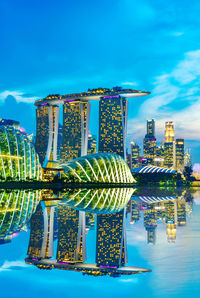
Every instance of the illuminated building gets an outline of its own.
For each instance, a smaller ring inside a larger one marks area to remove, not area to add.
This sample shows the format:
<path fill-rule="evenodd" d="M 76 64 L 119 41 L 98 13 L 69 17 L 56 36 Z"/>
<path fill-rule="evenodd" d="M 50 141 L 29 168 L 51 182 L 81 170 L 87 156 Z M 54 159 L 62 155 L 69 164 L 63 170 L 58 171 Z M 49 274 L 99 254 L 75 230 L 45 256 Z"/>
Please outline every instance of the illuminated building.
<path fill-rule="evenodd" d="M 175 143 L 176 149 L 176 169 L 178 169 L 183 170 L 184 166 L 184 139 L 176 139 L 176 145 Z"/>
<path fill-rule="evenodd" d="M 31 223 L 31 227 L 29 245 L 27 254 L 32 258 L 37 258 L 35 259 L 44 258 L 49 258 L 53 256 L 53 238 L 54 234 L 53 232 L 54 224 L 54 220 L 55 206 L 50 203 L 46 202 L 47 203 L 41 202 L 38 206 L 35 213 L 32 215 L 30 223 Z"/>
<path fill-rule="evenodd" d="M 178 226 L 182 226 L 186 225 L 186 211 L 185 200 L 178 199 L 176 202 L 177 206 L 177 222 Z"/>
<path fill-rule="evenodd" d="M 79 100 L 68 100 L 64 102 L 63 111 L 63 141 L 61 153 L 61 162 L 65 162 L 79 157 L 87 154 L 88 138 L 89 119 L 90 113 L 90 103 Z"/>
<path fill-rule="evenodd" d="M 152 120 L 147 120 L 147 134 L 150 138 L 150 136 L 155 138 L 155 123 L 154 119 L 150 119 Z"/>
<path fill-rule="evenodd" d="M 176 157 L 175 152 L 175 142 L 165 142 L 164 145 L 164 166 L 168 168 L 175 168 L 175 162 L 176 158 L 174 157 Z"/>
<path fill-rule="evenodd" d="M 129 168 L 127 164 L 121 156 L 115 154 L 107 153 L 98 153 L 81 157 L 60 165 L 60 166 L 64 171 L 61 176 L 68 181 L 73 179 L 74 182 L 98 182 L 105 183 L 103 182 L 110 183 L 133 183 L 134 181 Z"/>
<path fill-rule="evenodd" d="M 162 144 L 160 147 L 159 145 L 156 149 L 156 157 L 154 159 L 154 165 L 159 167 L 163 167 L 164 165 L 164 147 Z"/>
<path fill-rule="evenodd" d="M 154 164 L 154 160 L 156 156 L 156 146 L 155 129 L 155 122 L 152 118 L 151 120 L 147 120 L 147 133 L 145 136 L 143 143 L 143 155 L 148 161 L 147 165 L 148 164 Z"/>
<path fill-rule="evenodd" d="M 190 167 L 191 168 L 192 167 L 191 154 L 190 150 L 187 150 L 184 155 L 184 166 L 186 167 Z"/>
<path fill-rule="evenodd" d="M 139 145 L 137 145 L 133 142 L 131 142 L 131 168 L 134 168 L 139 166 L 139 162 L 141 154 Z"/>
<path fill-rule="evenodd" d="M 57 149 L 58 129 L 59 111 L 59 107 L 56 105 L 40 104 L 42 105 L 38 105 L 36 112 L 36 151 L 38 154 L 42 165 L 47 168 L 52 167 L 51 162 L 56 162 L 57 160 Z"/>
<path fill-rule="evenodd" d="M 125 218 L 125 210 L 123 210 L 118 213 L 112 214 L 105 214 L 97 215 L 97 231 L 96 258 L 96 262 L 97 266 L 102 267 L 106 266 L 113 267 L 117 268 L 127 263 L 127 252 L 126 241 Z"/>
<path fill-rule="evenodd" d="M 87 154 L 89 155 L 91 154 L 95 154 L 97 151 L 97 143 L 96 136 L 93 136 L 89 134 L 88 139 L 88 150 Z"/>
<path fill-rule="evenodd" d="M 64 205 L 58 205 L 58 239 L 57 254 L 57 258 L 56 256 L 58 262 L 70 263 L 83 262 L 86 260 L 86 251 L 85 228 L 85 213 L 68 207 Z"/>
<path fill-rule="evenodd" d="M 14 129 L 19 130 L 20 128 L 20 122 L 14 120 L 6 119 L 0 119 L 0 126 L 3 126 L 7 128 L 9 127 L 13 127 Z"/>
<path fill-rule="evenodd" d="M 166 143 L 170 143 L 174 142 L 174 122 L 170 121 L 166 122 L 165 123 L 165 141 Z"/>
<path fill-rule="evenodd" d="M 63 126 L 59 123 L 58 129 L 58 133 L 57 146 L 57 161 L 60 161 L 61 155 L 62 140 L 63 130 Z"/>
<path fill-rule="evenodd" d="M 126 160 L 126 142 L 127 120 L 127 115 L 128 101 L 120 96 L 115 96 L 113 97 L 107 96 L 100 99 L 99 108 L 99 152 L 106 152 L 115 153 L 121 156 Z"/>
<path fill-rule="evenodd" d="M 153 204 L 149 205 L 147 205 L 147 209 L 145 210 L 144 211 L 144 225 L 147 232 L 147 242 L 150 244 L 155 244 L 156 240 L 156 236 L 157 218 L 157 211 L 154 207 L 156 206 Z"/>
<path fill-rule="evenodd" d="M 50 95 L 43 99 L 35 101 L 35 105 L 37 106 L 37 125 L 36 148 L 42 164 L 44 163 L 44 167 L 50 167 L 47 162 L 51 161 L 51 167 L 55 166 L 56 158 L 56 152 L 58 129 L 59 108 L 58 105 L 64 105 L 63 110 L 63 140 L 61 156 L 62 163 L 81 156 L 87 154 L 89 116 L 90 110 L 90 105 L 88 101 L 110 98 L 121 98 L 119 103 L 126 103 L 126 100 L 119 96 L 123 96 L 127 98 L 132 97 L 144 96 L 150 93 L 131 89 L 123 89 L 120 87 L 114 87 L 111 89 L 106 88 L 90 89 L 86 92 L 64 95 Z M 115 124 L 123 125 L 123 128 L 119 128 L 124 137 L 126 122 L 126 114 L 127 110 L 123 107 L 114 105 L 118 111 L 118 115 L 121 115 L 121 120 L 117 121 L 117 118 L 114 120 Z M 115 135 L 114 139 L 117 139 L 114 146 L 117 151 L 113 151 L 114 153 L 121 152 L 121 145 L 119 145 L 119 151 L 116 144 L 122 142 Z M 115 118 L 118 117 L 115 112 L 111 107 L 112 112 Z M 110 120 L 107 119 L 107 124 L 111 120 L 110 115 L 108 115 Z M 123 140 L 123 157 L 124 155 L 124 138 Z M 104 113 L 102 109 L 102 118 Z M 107 110 L 106 106 L 103 107 Z"/>
<path fill-rule="evenodd" d="M 0 237 L 1 243 L 11 241 L 12 237 L 12 234 L 16 232 L 21 230 L 30 219 L 32 215 L 35 211 L 40 199 L 40 191 L 18 190 L 14 190 L 10 191 L 6 190 L 1 190 L 0 193 L 1 202 L 0 207 Z"/>
<path fill-rule="evenodd" d="M 1 161 L 0 166 L 0 180 L 8 180 L 6 179 L 18 180 L 18 181 L 31 179 L 34 180 L 39 180 L 41 177 L 41 166 L 40 166 L 38 154 L 36 154 L 33 144 L 29 141 L 27 137 L 18 130 L 16 130 L 12 127 L 0 126 L 0 157 Z"/>

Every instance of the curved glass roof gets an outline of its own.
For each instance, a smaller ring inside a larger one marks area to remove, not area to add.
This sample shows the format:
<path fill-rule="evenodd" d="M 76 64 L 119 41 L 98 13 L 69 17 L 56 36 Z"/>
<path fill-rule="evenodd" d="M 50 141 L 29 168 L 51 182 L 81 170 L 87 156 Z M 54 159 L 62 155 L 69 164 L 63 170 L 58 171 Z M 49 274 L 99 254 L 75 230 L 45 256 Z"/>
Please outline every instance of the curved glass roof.
<path fill-rule="evenodd" d="M 61 198 L 62 196 L 63 201 L 58 204 L 66 204 L 66 205 L 76 209 L 92 213 L 101 213 L 103 214 L 119 212 L 121 210 L 126 206 L 130 199 L 134 191 L 134 188 L 108 188 L 104 189 L 78 189 L 65 192 L 61 193 Z"/>
<path fill-rule="evenodd" d="M 28 139 L 27 137 L 18 130 L 16 130 L 12 127 L 7 127 L 1 126 L 0 129 L 0 180 L 5 180 L 9 178 L 13 180 L 23 180 L 32 179 L 39 180 L 41 176 L 41 167 L 39 162 L 39 158 L 32 143 Z"/>
<path fill-rule="evenodd" d="M 163 174 L 161 173 L 167 174 L 165 173 L 172 174 L 176 174 L 176 171 L 171 169 L 161 167 L 151 166 L 141 166 L 143 167 L 138 167 L 131 170 L 132 173 L 148 174 L 149 173 L 153 174 L 154 173 L 159 173 Z"/>
<path fill-rule="evenodd" d="M 69 181 L 80 182 L 90 182 L 113 183 L 131 183 L 135 182 L 133 177 L 127 164 L 121 156 L 115 154 L 109 153 L 99 153 L 95 154 L 84 156 L 70 161 L 59 166 L 64 169 L 63 178 L 67 177 Z"/>
<path fill-rule="evenodd" d="M 37 190 L 35 191 L 16 190 L 11 192 L 1 191 L 0 194 L 0 239 L 4 239 L 7 235 L 11 235 L 15 232 L 23 228 L 23 227 L 30 218 L 35 211 L 40 199 L 40 191 Z"/>

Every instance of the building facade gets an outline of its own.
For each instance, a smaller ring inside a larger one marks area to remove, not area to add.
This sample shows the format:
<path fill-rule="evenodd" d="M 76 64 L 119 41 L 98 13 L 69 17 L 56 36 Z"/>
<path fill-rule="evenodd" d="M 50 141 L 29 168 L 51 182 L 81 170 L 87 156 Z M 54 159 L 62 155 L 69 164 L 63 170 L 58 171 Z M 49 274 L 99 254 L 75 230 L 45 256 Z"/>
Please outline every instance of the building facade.
<path fill-rule="evenodd" d="M 138 145 L 133 142 L 131 142 L 131 169 L 136 167 L 140 166 L 140 162 L 141 152 L 139 145 Z"/>
<path fill-rule="evenodd" d="M 176 139 L 176 169 L 179 170 L 183 170 L 184 168 L 184 139 Z"/>

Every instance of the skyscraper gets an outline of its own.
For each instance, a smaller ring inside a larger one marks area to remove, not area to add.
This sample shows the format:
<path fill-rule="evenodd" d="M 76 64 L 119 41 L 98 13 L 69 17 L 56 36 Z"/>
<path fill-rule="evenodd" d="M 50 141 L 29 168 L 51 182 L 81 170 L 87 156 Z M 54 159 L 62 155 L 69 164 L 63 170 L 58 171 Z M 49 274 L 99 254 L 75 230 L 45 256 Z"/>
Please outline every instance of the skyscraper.
<path fill-rule="evenodd" d="M 165 122 L 165 142 L 167 143 L 174 142 L 174 122 L 172 121 L 167 121 L 169 122 Z"/>
<path fill-rule="evenodd" d="M 126 142 L 127 120 L 127 115 L 128 101 L 124 98 L 118 95 L 119 96 L 105 96 L 100 99 L 99 108 L 99 152 L 109 152 L 117 154 L 121 156 L 126 159 L 126 147 L 125 149 Z"/>
<path fill-rule="evenodd" d="M 183 170 L 184 166 L 184 139 L 176 139 L 176 169 L 178 170 L 180 170 L 178 169 Z"/>
<path fill-rule="evenodd" d="M 138 145 L 133 142 L 131 142 L 131 168 L 134 168 L 139 166 L 139 160 L 141 155 L 141 151 L 139 145 Z"/>
<path fill-rule="evenodd" d="M 147 120 L 147 134 L 150 138 L 150 136 L 155 138 L 155 123 L 154 119 L 149 119 L 151 120 Z"/>
<path fill-rule="evenodd" d="M 63 140 L 61 152 L 61 162 L 65 162 L 79 157 L 87 154 L 88 140 L 89 117 L 90 115 L 90 103 L 86 101 L 78 100 L 66 100 L 63 106 Z"/>
<path fill-rule="evenodd" d="M 57 258 L 56 256 L 58 262 L 64 262 L 69 263 L 84 262 L 86 259 L 86 250 L 85 227 L 85 213 L 71 208 L 64 205 L 58 205 L 58 239 L 57 254 Z"/>
<path fill-rule="evenodd" d="M 127 263 L 127 250 L 126 241 L 125 218 L 125 209 L 118 213 L 112 214 L 97 214 L 97 231 L 96 260 L 97 266 L 104 267 L 104 266 L 113 267 L 118 267 L 126 263 Z"/>
<path fill-rule="evenodd" d="M 155 244 L 156 240 L 156 236 L 157 220 L 157 211 L 154 204 L 149 204 L 148 206 L 147 204 L 147 208 L 148 209 L 144 210 L 144 225 L 147 232 L 147 242 L 150 244 Z"/>
<path fill-rule="evenodd" d="M 91 154 L 95 154 L 97 151 L 97 141 L 96 136 L 94 136 L 90 134 L 89 133 L 88 140 L 88 155 Z"/>
<path fill-rule="evenodd" d="M 165 123 L 165 134 L 164 151 L 164 166 L 170 168 L 175 168 L 176 166 L 176 148 L 174 140 L 174 122 L 170 121 L 166 122 Z"/>
<path fill-rule="evenodd" d="M 152 120 L 147 120 L 147 133 L 145 136 L 143 143 L 143 155 L 146 160 L 147 158 L 147 164 L 154 164 L 154 160 L 156 156 L 156 146 L 155 129 L 155 123 L 154 119 L 150 119 Z"/>
<path fill-rule="evenodd" d="M 59 107 L 56 105 L 41 104 L 37 104 L 36 117 L 36 142 L 35 147 L 40 159 L 41 164 L 45 167 L 54 167 L 49 163 L 53 162 L 57 162 L 57 145 L 58 129 L 59 111 Z"/>

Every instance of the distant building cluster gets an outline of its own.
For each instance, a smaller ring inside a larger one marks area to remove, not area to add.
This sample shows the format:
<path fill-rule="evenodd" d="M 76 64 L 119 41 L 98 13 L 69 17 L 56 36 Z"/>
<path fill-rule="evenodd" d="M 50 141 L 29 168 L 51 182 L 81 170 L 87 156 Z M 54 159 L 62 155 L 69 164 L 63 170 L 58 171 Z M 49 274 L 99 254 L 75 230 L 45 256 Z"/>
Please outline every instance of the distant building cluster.
<path fill-rule="evenodd" d="M 131 152 L 130 153 L 128 161 L 131 169 L 145 165 L 150 165 L 183 171 L 184 167 L 191 167 L 191 155 L 189 151 L 185 151 L 184 140 L 183 138 L 176 138 L 175 140 L 174 122 L 170 121 L 165 123 L 165 140 L 158 146 L 155 133 L 155 119 L 147 120 L 147 132 L 144 138 L 143 143 L 143 156 L 141 153 L 141 147 L 134 142 L 131 142 L 130 147 Z"/>

